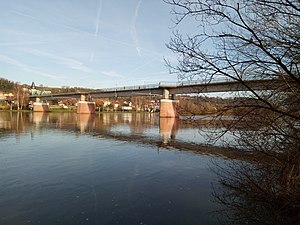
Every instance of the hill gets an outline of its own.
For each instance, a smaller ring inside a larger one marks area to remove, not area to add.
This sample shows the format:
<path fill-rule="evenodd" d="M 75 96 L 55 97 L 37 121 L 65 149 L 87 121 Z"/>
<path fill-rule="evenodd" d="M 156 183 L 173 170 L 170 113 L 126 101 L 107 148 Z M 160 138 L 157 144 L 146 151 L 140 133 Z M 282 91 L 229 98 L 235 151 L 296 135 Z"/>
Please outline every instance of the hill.
<path fill-rule="evenodd" d="M 1 78 L 0 76 L 0 91 L 7 92 L 12 92 L 14 89 L 15 83 L 11 81 L 4 78 Z"/>

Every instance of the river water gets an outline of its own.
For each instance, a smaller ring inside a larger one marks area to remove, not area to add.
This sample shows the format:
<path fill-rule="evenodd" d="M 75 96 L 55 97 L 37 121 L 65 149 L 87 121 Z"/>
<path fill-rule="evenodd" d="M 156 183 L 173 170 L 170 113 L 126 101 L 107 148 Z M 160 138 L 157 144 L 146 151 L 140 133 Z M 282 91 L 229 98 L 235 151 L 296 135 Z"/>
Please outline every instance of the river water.
<path fill-rule="evenodd" d="M 133 225 L 144 224 L 153 225 L 164 224 L 181 225 L 218 224 L 218 217 L 215 212 L 221 207 L 213 200 L 212 187 L 218 185 L 216 176 L 212 170 L 215 163 L 223 164 L 227 157 L 220 156 L 218 147 L 208 146 L 206 139 L 199 134 L 199 129 L 184 125 L 174 119 L 159 119 L 156 114 L 111 113 L 91 115 L 79 115 L 72 113 L 34 113 L 0 112 L 0 225 L 38 224 L 47 225 L 75 225 L 79 224 L 104 225 L 112 224 Z"/>

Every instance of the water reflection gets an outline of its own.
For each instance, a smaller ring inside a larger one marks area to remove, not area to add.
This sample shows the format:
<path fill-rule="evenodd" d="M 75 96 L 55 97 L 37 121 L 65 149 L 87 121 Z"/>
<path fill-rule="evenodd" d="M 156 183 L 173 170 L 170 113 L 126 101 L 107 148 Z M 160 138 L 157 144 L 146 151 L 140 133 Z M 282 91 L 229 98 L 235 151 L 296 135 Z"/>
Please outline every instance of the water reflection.
<path fill-rule="evenodd" d="M 215 190 L 215 197 L 216 201 L 224 205 L 224 210 L 221 210 L 219 215 L 226 219 L 222 224 L 238 224 L 257 225 L 261 224 L 272 225 L 277 224 L 283 225 L 300 224 L 300 204 L 299 169 L 300 161 L 298 155 L 292 160 L 284 161 L 282 156 L 280 160 L 274 155 L 261 155 L 263 160 L 257 159 L 258 163 L 252 164 L 235 161 L 228 162 L 227 167 L 220 167 L 217 172 L 221 186 L 220 190 Z"/>
<path fill-rule="evenodd" d="M 179 122 L 178 118 L 160 118 L 159 121 L 159 129 L 163 144 L 168 144 L 175 141 L 177 132 L 178 132 L 179 126 Z"/>
<path fill-rule="evenodd" d="M 44 123 L 50 122 L 49 121 L 49 113 L 45 112 L 35 112 L 33 113 L 32 114 L 32 122 L 38 126 Z M 24 122 L 26 122 L 25 120 Z"/>
<path fill-rule="evenodd" d="M 77 117 L 77 126 L 79 129 L 81 133 L 86 133 L 84 132 L 92 131 L 95 126 L 95 115 L 93 114 L 78 114 Z"/>
<path fill-rule="evenodd" d="M 11 184 L 16 185 L 17 189 L 10 187 L 0 189 L 7 191 L 2 200 L 11 203 L 9 206 L 0 204 L 0 209 L 7 210 L 7 214 L 11 213 L 22 197 L 18 189 L 24 189 L 24 193 L 34 195 L 34 199 L 24 200 L 28 209 L 35 206 L 33 214 L 40 209 L 43 216 L 49 217 L 50 208 L 44 208 L 47 201 L 66 214 L 59 216 L 60 220 L 75 209 L 75 225 L 82 210 L 87 210 L 95 221 L 106 218 L 107 222 L 97 224 L 114 224 L 121 223 L 123 218 L 134 222 L 125 224 L 140 224 L 137 218 L 127 218 L 136 210 L 154 224 L 161 224 L 162 218 L 169 218 L 165 224 L 197 224 L 200 220 L 198 211 L 192 212 L 198 207 L 206 208 L 209 203 L 210 184 L 214 178 L 205 167 L 207 161 L 199 161 L 195 154 L 185 154 L 185 161 L 173 154 L 171 159 L 165 154 L 154 154 L 150 151 L 144 151 L 142 156 L 136 153 L 142 150 L 139 144 L 150 145 L 150 150 L 154 147 L 209 155 L 214 157 L 220 184 L 216 186 L 215 198 L 224 205 L 224 216 L 219 220 L 237 224 L 299 224 L 299 201 L 300 197 L 299 174 L 299 153 L 297 145 L 291 155 L 249 153 L 235 150 L 191 142 L 190 133 L 197 133 L 197 129 L 172 118 L 159 119 L 151 114 L 121 114 L 107 113 L 94 115 L 67 113 L 22 113 L 0 112 L 0 141 L 4 141 L 7 135 L 14 135 L 18 141 L 23 133 L 30 133 L 35 145 L 13 145 L 15 149 L 6 152 L 2 150 L 2 180 L 5 185 Z M 161 208 L 165 213 L 156 218 L 152 215 L 158 215 Z M 41 140 L 35 141 L 35 135 L 43 132 L 47 135 L 36 135 Z M 54 193 L 53 199 L 48 198 L 49 190 Z M 67 224 L 58 222 L 52 217 L 53 224 Z M 112 211 L 118 214 L 119 218 L 110 215 Z M 175 210 L 173 214 L 167 214 L 169 209 Z M 185 215 L 180 222 L 177 215 Z M 215 220 L 204 224 L 216 224 Z M 172 200 L 164 197 L 171 194 Z M 200 212 L 202 218 L 209 219 Z M 220 158 L 229 163 L 224 166 L 224 162 Z M 37 144 L 44 141 L 45 145 Z M 28 150 L 30 146 L 35 150 Z M 65 137 L 61 132 L 66 132 Z"/>
<path fill-rule="evenodd" d="M 0 189 L 0 224 L 16 224 L 71 225 L 93 224 L 97 225 L 120 224 L 126 225 L 143 224 L 159 225 L 157 224 L 189 225 L 198 224 L 200 220 L 204 224 L 215 225 L 217 220 L 208 213 L 216 209 L 216 204 L 212 203 L 210 183 L 214 176 L 207 166 L 211 156 L 182 152 L 172 144 L 177 144 L 174 133 L 180 126 L 171 121 L 165 121 L 167 127 L 158 127 L 165 122 L 160 122 L 158 117 L 146 114 L 113 114 L 79 115 L 71 113 L 6 113 L 0 112 L 0 178 L 2 185 Z M 173 146 L 157 154 L 157 147 L 163 144 L 162 133 L 166 138 L 172 140 L 167 146 Z M 15 137 L 21 141 L 15 143 Z"/>
<path fill-rule="evenodd" d="M 176 135 L 179 128 L 179 123 L 177 119 L 171 118 L 162 118 L 160 119 L 156 116 L 152 114 L 112 113 L 107 113 L 95 115 L 96 114 L 85 114 L 63 113 L 46 113 L 40 112 L 24 113 L 0 112 L 0 128 L 4 129 L 8 132 L 12 132 L 16 133 L 23 132 L 28 132 L 34 124 L 35 129 L 39 128 L 41 129 L 45 128 L 45 125 L 74 132 L 87 133 L 107 134 L 116 132 L 120 135 L 133 135 L 131 136 L 140 135 L 153 135 L 157 136 L 160 132 L 162 142 L 165 144 L 175 141 Z"/>
<path fill-rule="evenodd" d="M 59 129 L 63 131 L 74 133 L 78 136 L 81 135 L 90 135 L 93 137 L 101 137 L 129 142 L 135 142 L 150 145 L 155 145 L 158 149 L 162 148 L 166 149 L 176 149 L 182 151 L 191 151 L 197 153 L 206 154 L 236 159 L 253 157 L 250 155 L 245 155 L 231 148 L 214 145 L 208 145 L 207 141 L 201 132 L 207 132 L 203 128 L 200 133 L 198 127 L 208 123 L 204 120 L 198 120 L 199 126 L 193 127 L 184 121 L 173 118 L 159 118 L 156 114 L 132 113 L 114 113 L 92 114 L 60 113 L 48 113 L 38 112 L 24 113 L 0 112 L 0 127 L 2 135 L 13 134 L 17 136 L 21 133 L 30 133 L 33 139 L 35 132 L 41 132 L 46 129 Z M 217 125 L 211 125 L 215 127 L 209 129 L 216 129 Z"/>

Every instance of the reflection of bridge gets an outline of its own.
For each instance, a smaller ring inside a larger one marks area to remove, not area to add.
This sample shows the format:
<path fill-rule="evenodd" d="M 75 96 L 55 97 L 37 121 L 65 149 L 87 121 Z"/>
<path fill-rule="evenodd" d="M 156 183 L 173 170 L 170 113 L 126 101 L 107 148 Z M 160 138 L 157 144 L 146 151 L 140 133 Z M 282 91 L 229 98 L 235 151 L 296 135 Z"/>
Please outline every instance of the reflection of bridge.
<path fill-rule="evenodd" d="M 205 154 L 214 156 L 253 162 L 258 160 L 262 161 L 264 157 L 259 157 L 255 154 L 248 153 L 237 149 L 232 148 L 208 145 L 200 142 L 195 143 L 187 139 L 189 132 L 190 126 L 181 122 L 175 118 L 158 118 L 150 114 L 120 113 L 105 113 L 97 115 L 89 114 L 61 113 L 45 113 L 39 112 L 27 113 L 17 112 L 13 113 L 5 112 L 0 112 L 0 129 L 3 129 L 5 132 L 0 133 L 0 139 L 11 133 L 15 133 L 16 137 L 25 133 L 31 133 L 32 139 L 37 131 L 38 133 L 45 129 L 53 129 L 73 133 L 76 135 L 80 134 L 120 141 L 131 142 L 154 146 L 159 148 L 182 151 L 189 151 L 200 154 Z M 209 121 L 202 121 L 205 125 Z M 212 128 L 216 128 L 214 125 Z M 179 136 L 183 134 L 181 138 Z"/>
<path fill-rule="evenodd" d="M 222 92 L 229 92 L 255 90 L 268 90 L 276 88 L 280 85 L 279 80 L 247 80 L 242 83 L 239 81 L 234 81 L 222 80 L 224 81 L 204 82 L 195 81 L 191 82 L 162 83 L 151 85 L 146 85 L 125 87 L 111 88 L 87 92 L 78 92 L 62 93 L 38 95 L 31 95 L 30 99 L 36 99 L 34 106 L 34 111 L 48 111 L 48 103 L 39 102 L 42 100 L 49 100 L 67 98 L 75 98 L 80 99 L 77 108 L 77 113 L 95 113 L 95 103 L 87 100 L 94 98 L 108 98 L 119 97 L 142 96 L 152 96 L 157 95 L 162 96 L 160 103 L 160 117 L 178 117 L 178 101 L 174 99 L 176 95 L 181 94 L 203 93 Z"/>
<path fill-rule="evenodd" d="M 158 119 L 148 114 L 134 114 L 128 113 L 124 114 L 120 113 L 105 113 L 97 115 L 87 114 L 67 114 L 32 113 L 33 117 L 31 122 L 37 124 L 43 123 L 42 129 L 47 123 L 51 129 L 58 129 L 70 132 L 79 132 L 82 134 L 119 141 L 132 142 L 138 143 L 146 145 L 157 146 L 158 150 L 161 148 L 165 149 L 181 151 L 189 151 L 198 154 L 202 154 L 231 159 L 235 159 L 250 162 L 257 162 L 258 154 L 254 155 L 235 148 L 209 145 L 200 142 L 198 143 L 194 143 L 187 139 L 178 138 L 178 133 L 185 133 L 185 130 L 190 128 L 190 126 L 182 124 L 177 118 L 162 118 Z M 52 126 L 55 121 L 59 121 L 59 125 Z M 203 124 L 208 124 L 209 121 L 202 120 Z M 154 134 L 153 131 L 148 133 L 147 129 L 154 129 Z M 159 131 L 160 139 L 155 133 Z M 259 161 L 264 161 L 262 156 Z M 212 128 L 216 128 L 214 125 Z M 187 132 L 184 137 L 188 134 Z"/>

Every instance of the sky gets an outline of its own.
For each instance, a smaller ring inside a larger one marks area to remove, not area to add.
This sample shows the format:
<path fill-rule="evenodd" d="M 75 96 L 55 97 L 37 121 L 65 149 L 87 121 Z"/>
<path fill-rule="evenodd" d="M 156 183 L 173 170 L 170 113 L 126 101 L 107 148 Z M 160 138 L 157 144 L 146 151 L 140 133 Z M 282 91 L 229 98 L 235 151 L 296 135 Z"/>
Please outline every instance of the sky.
<path fill-rule="evenodd" d="M 0 0 L 0 76 L 13 81 L 28 84 L 34 81 L 36 85 L 55 87 L 69 86 L 74 87 L 103 88 L 153 84 L 160 82 L 172 82 L 177 81 L 177 76 L 169 73 L 168 69 L 165 64 L 164 58 L 175 61 L 176 57 L 166 46 L 170 39 L 174 25 L 172 21 L 171 7 L 161 0 L 19 0 Z"/>

